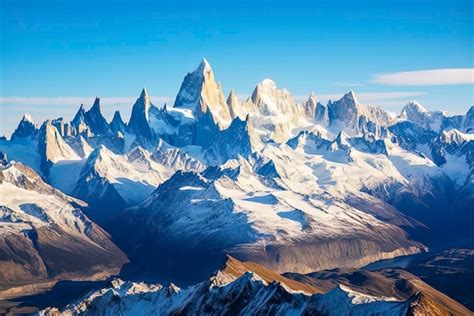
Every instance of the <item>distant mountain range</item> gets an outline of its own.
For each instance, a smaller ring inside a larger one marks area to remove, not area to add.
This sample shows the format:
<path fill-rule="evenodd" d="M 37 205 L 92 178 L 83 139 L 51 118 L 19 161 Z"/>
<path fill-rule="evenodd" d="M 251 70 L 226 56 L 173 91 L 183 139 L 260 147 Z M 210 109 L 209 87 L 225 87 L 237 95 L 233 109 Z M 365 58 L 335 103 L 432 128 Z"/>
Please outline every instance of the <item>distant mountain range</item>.
<path fill-rule="evenodd" d="M 248 100 L 239 100 L 234 90 L 225 98 L 208 62 L 203 60 L 196 70 L 186 75 L 173 105 L 155 106 L 144 88 L 133 106 L 129 122 L 125 123 L 117 110 L 109 123 L 103 116 L 99 97 L 88 111 L 82 104 L 71 122 L 58 117 L 37 125 L 29 114 L 25 115 L 9 139 L 0 140 L 1 163 L 0 172 L 1 207 L 0 284 L 5 288 L 52 280 L 93 277 L 100 271 L 103 276 L 117 273 L 128 258 L 113 243 L 124 250 L 131 261 L 130 271 L 150 271 L 162 278 L 189 284 L 201 282 L 220 266 L 228 253 L 239 260 L 260 263 L 278 274 L 286 272 L 305 273 L 336 268 L 357 268 L 375 261 L 423 252 L 442 243 L 474 237 L 474 172 L 474 105 L 463 115 L 450 116 L 443 111 L 428 111 L 416 101 L 408 103 L 398 116 L 378 106 L 361 104 L 353 91 L 323 105 L 312 92 L 305 103 L 297 103 L 288 90 L 279 89 L 271 79 L 260 81 Z M 300 311 L 326 311 L 328 302 L 339 299 L 343 307 L 363 312 L 366 307 L 380 311 L 430 307 L 432 302 L 412 291 L 400 301 L 356 293 L 343 285 L 315 299 L 297 294 L 280 285 L 268 285 L 254 274 L 246 274 L 224 284 L 208 281 L 182 293 L 176 288 L 116 282 L 89 301 L 109 303 L 109 291 L 116 293 L 128 308 L 132 291 L 141 298 L 159 296 L 159 304 L 165 304 L 170 312 L 189 310 L 204 312 L 208 305 L 245 288 L 258 309 L 289 313 L 290 305 Z M 178 305 L 174 300 L 188 299 L 206 291 L 202 301 Z M 289 304 L 276 307 L 268 303 L 276 293 Z M 223 306 L 217 304 L 214 311 L 228 311 L 243 305 Z M 193 262 L 195 269 L 189 271 L 189 262 Z M 352 306 L 356 300 L 364 306 Z"/>

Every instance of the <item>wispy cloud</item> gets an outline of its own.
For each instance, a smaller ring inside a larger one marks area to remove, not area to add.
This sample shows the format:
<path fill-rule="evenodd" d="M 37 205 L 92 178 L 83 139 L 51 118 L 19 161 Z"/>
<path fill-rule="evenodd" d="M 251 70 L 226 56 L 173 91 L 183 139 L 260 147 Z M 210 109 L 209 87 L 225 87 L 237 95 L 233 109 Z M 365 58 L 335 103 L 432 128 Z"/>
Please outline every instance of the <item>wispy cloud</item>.
<path fill-rule="evenodd" d="M 393 92 L 367 92 L 355 93 L 360 102 L 367 104 L 384 105 L 389 105 L 398 104 L 402 105 L 407 99 L 419 96 L 426 95 L 426 92 L 418 91 L 397 91 Z M 324 103 L 330 100 L 334 101 L 340 99 L 346 92 L 341 92 L 339 93 L 317 94 L 318 100 Z M 306 101 L 309 96 L 298 96 L 294 98 L 300 102 Z"/>
<path fill-rule="evenodd" d="M 363 83 L 349 82 L 342 81 L 338 81 L 331 84 L 334 86 L 345 87 L 357 87 L 364 86 L 364 84 Z"/>
<path fill-rule="evenodd" d="M 12 97 L 0 97 L 0 104 L 2 105 L 6 104 L 29 105 L 78 105 L 83 104 L 88 105 L 93 103 L 95 97 L 26 97 L 18 97 L 14 96 Z M 136 101 L 137 97 L 101 97 L 101 103 L 106 105 L 109 104 L 115 105 L 116 104 L 129 104 L 130 106 Z M 168 103 L 173 102 L 174 98 L 160 96 L 162 97 L 150 97 L 152 102 L 159 104 L 162 103 Z"/>
<path fill-rule="evenodd" d="M 93 103 L 95 97 L 18 97 L 0 97 L 0 135 L 11 133 L 17 125 L 23 114 L 27 112 L 32 115 L 37 122 L 41 122 L 45 120 L 60 117 L 71 120 L 78 109 L 80 104 L 84 104 L 86 108 L 90 107 Z M 115 110 L 120 110 L 124 120 L 128 120 L 133 105 L 138 97 L 101 97 L 102 109 L 106 118 L 111 119 Z M 159 107 L 165 103 L 173 104 L 175 98 L 163 96 L 151 96 L 151 102 Z"/>
<path fill-rule="evenodd" d="M 372 76 L 372 80 L 370 82 L 384 85 L 399 86 L 428 86 L 453 85 L 474 84 L 474 68 L 447 68 L 445 69 L 436 69 L 413 71 L 399 72 L 380 74 L 376 74 Z"/>

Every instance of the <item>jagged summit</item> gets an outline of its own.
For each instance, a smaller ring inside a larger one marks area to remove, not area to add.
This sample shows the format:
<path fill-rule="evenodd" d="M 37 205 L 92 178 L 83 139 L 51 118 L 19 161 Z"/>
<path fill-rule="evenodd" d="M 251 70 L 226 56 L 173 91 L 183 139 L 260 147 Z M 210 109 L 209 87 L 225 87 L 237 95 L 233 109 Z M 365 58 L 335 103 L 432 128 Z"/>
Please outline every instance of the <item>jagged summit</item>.
<path fill-rule="evenodd" d="M 144 87 L 141 92 L 139 99 L 144 101 L 145 103 L 149 103 L 150 101 L 150 100 L 149 96 L 145 87 Z"/>
<path fill-rule="evenodd" d="M 221 85 L 215 81 L 214 75 L 212 69 L 207 61 L 203 59 L 195 71 L 186 75 L 175 100 L 174 107 L 191 110 L 198 119 L 202 117 L 208 112 L 210 113 L 214 122 L 222 128 L 229 126 L 231 119 L 230 111 L 222 91 Z"/>
<path fill-rule="evenodd" d="M 355 108 L 361 105 L 358 99 L 358 98 L 353 90 L 350 90 L 350 91 L 343 95 L 341 99 L 338 101 L 341 105 L 341 103 L 345 103 L 346 106 L 350 106 L 351 108 Z"/>
<path fill-rule="evenodd" d="M 307 100 L 304 105 L 305 113 L 305 115 L 309 118 L 314 118 L 316 114 L 316 109 L 318 104 L 318 100 L 316 94 L 312 92 L 311 92 Z"/>
<path fill-rule="evenodd" d="M 206 59 L 207 58 L 203 58 L 200 63 L 196 71 L 205 72 L 212 71 L 212 69 L 210 65 Z"/>
<path fill-rule="evenodd" d="M 443 111 L 429 111 L 425 108 L 417 101 L 411 101 L 403 108 L 399 116 L 399 120 L 407 120 L 413 122 L 426 129 L 432 130 L 436 132 L 440 132 L 443 129 L 450 127 L 462 128 L 462 120 L 461 116 L 457 122 L 456 118 L 448 118 L 447 112 Z"/>
<path fill-rule="evenodd" d="M 22 116 L 22 121 L 30 122 L 31 123 L 36 125 L 36 124 L 32 116 L 28 113 L 24 113 L 23 118 Z"/>
<path fill-rule="evenodd" d="M 314 102 L 315 100 L 317 104 L 317 96 L 314 92 L 310 92 L 309 96 L 308 97 L 308 101 L 311 100 Z"/>
<path fill-rule="evenodd" d="M 276 94 L 278 90 L 275 82 L 271 79 L 267 78 L 259 82 L 255 88 L 252 94 L 251 99 L 253 103 L 258 104 L 262 98 L 272 96 Z"/>
<path fill-rule="evenodd" d="M 123 124 L 123 118 L 122 120 L 121 114 L 119 110 L 116 110 L 114 113 L 114 115 L 112 121 L 112 122 L 115 121 L 122 122 Z"/>
<path fill-rule="evenodd" d="M 251 96 L 251 101 L 255 104 L 256 109 L 249 110 L 253 113 L 257 108 L 261 115 L 278 115 L 283 114 L 291 116 L 295 110 L 295 106 L 296 104 L 288 90 L 284 89 L 279 90 L 273 80 L 267 78 L 258 83 Z"/>
<path fill-rule="evenodd" d="M 143 88 L 139 97 L 136 101 L 133 106 L 131 115 L 128 123 L 128 127 L 131 131 L 137 135 L 141 135 L 147 139 L 152 139 L 153 135 L 152 131 L 149 124 L 149 114 L 150 110 L 153 105 L 150 101 L 150 99 L 145 88 Z"/>
<path fill-rule="evenodd" d="M 81 104 L 72 121 L 71 122 L 71 126 L 75 129 L 77 134 L 81 134 L 86 133 L 87 135 L 88 127 L 85 121 L 85 111 L 84 106 L 85 105 Z"/>
<path fill-rule="evenodd" d="M 79 108 L 74 117 L 72 121 L 72 123 L 77 125 L 82 122 L 84 122 L 84 116 L 85 112 L 84 105 L 81 103 Z"/>
<path fill-rule="evenodd" d="M 360 103 L 354 91 L 351 90 L 340 99 L 336 101 L 328 103 L 328 111 L 330 124 L 340 129 L 343 129 L 352 134 L 363 134 L 369 132 L 375 134 L 380 137 L 386 134 L 385 127 L 393 124 L 396 120 L 396 115 L 383 109 L 380 106 L 364 105 Z"/>
<path fill-rule="evenodd" d="M 25 113 L 22 118 L 18 126 L 14 132 L 11 137 L 11 139 L 19 138 L 34 137 L 36 134 L 38 130 L 38 126 L 37 125 L 34 121 L 31 115 L 27 113 Z"/>
<path fill-rule="evenodd" d="M 276 84 L 273 80 L 269 78 L 266 78 L 262 80 L 258 85 L 259 86 L 263 86 L 268 87 L 272 89 L 276 89 Z"/>
<path fill-rule="evenodd" d="M 407 103 L 402 111 L 402 113 L 405 111 L 412 110 L 423 113 L 425 113 L 429 111 L 421 105 L 418 101 L 414 100 L 411 101 Z"/>
<path fill-rule="evenodd" d="M 229 107 L 232 119 L 234 119 L 238 117 L 241 119 L 245 118 L 246 114 L 241 107 L 241 104 L 234 89 L 232 89 L 229 94 L 228 98 L 227 99 L 227 104 Z"/>
<path fill-rule="evenodd" d="M 106 135 L 110 133 L 110 128 L 105 118 L 102 113 L 100 101 L 100 97 L 96 97 L 92 106 L 89 110 L 84 113 L 84 118 L 85 122 L 93 134 L 97 135 Z"/>
<path fill-rule="evenodd" d="M 127 127 L 122 118 L 120 111 L 116 110 L 118 111 L 115 111 L 113 118 L 110 124 L 110 126 L 111 130 L 115 133 L 120 132 L 124 133 L 122 132 L 126 131 Z"/>
<path fill-rule="evenodd" d="M 448 130 L 444 130 L 440 133 L 439 138 L 444 142 L 448 144 L 451 143 L 462 144 L 463 142 L 467 142 L 473 140 L 474 142 L 474 135 L 472 134 L 467 134 L 463 133 L 456 129 L 450 129 Z"/>
<path fill-rule="evenodd" d="M 358 102 L 357 95 L 356 97 L 355 91 L 351 90 L 342 97 L 344 98 L 348 98 L 352 99 L 356 102 Z"/>
<path fill-rule="evenodd" d="M 401 112 L 399 117 L 402 119 L 411 120 L 413 120 L 418 123 L 421 123 L 421 121 L 425 120 L 425 117 L 428 113 L 427 109 L 422 106 L 418 101 L 413 100 L 413 101 L 408 102 L 403 108 Z"/>
<path fill-rule="evenodd" d="M 101 111 L 100 101 L 100 97 L 96 96 L 93 104 L 91 108 L 92 109 L 94 109 L 98 111 Z"/>

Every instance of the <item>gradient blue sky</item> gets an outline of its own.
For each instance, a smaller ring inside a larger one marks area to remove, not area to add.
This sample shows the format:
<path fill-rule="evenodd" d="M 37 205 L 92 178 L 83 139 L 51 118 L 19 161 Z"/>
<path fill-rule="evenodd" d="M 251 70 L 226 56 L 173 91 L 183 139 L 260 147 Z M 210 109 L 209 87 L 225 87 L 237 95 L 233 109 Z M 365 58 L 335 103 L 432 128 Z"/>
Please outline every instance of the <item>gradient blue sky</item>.
<path fill-rule="evenodd" d="M 70 120 L 81 102 L 92 102 L 91 98 L 97 95 L 103 97 L 103 108 L 109 119 L 115 108 L 121 109 L 127 119 L 134 100 L 139 94 L 142 87 L 147 87 L 154 103 L 172 102 L 186 73 L 194 69 L 203 57 L 208 59 L 226 94 L 233 88 L 242 96 L 249 95 L 260 80 L 270 77 L 281 87 L 289 89 L 297 99 L 304 99 L 312 90 L 325 102 L 351 89 L 357 91 L 362 102 L 381 105 L 396 112 L 409 100 L 416 99 L 430 109 L 441 109 L 456 113 L 465 112 L 474 101 L 472 72 L 441 73 L 436 69 L 453 68 L 474 68 L 473 1 L 248 1 L 37 1 L 1 0 L 0 96 L 1 134 L 10 134 L 25 111 L 29 112 L 39 121 L 60 116 Z M 421 70 L 435 70 L 428 73 L 395 74 L 396 79 L 376 75 Z"/>

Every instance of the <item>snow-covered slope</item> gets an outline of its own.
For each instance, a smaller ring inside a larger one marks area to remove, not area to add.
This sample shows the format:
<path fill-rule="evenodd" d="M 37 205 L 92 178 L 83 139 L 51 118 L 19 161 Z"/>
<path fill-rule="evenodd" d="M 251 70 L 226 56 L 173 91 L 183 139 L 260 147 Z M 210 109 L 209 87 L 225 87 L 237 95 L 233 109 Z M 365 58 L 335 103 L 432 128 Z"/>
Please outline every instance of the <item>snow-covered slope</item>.
<path fill-rule="evenodd" d="M 125 255 L 111 242 L 107 233 L 88 219 L 79 208 L 86 206 L 83 202 L 65 195 L 47 184 L 31 169 L 17 162 L 11 162 L 0 167 L 0 194 L 1 198 L 0 215 L 0 280 L 1 288 L 39 282 L 50 279 L 79 278 L 106 276 L 117 272 L 126 259 Z"/>
<path fill-rule="evenodd" d="M 72 194 L 90 203 L 96 207 L 107 207 L 111 211 L 117 211 L 141 202 L 161 183 L 168 179 L 178 169 L 185 168 L 192 170 L 199 170 L 203 168 L 202 164 L 179 150 L 161 150 L 161 146 L 153 156 L 145 149 L 138 147 L 123 155 L 115 154 L 104 146 L 100 146 L 91 153 L 80 172 L 79 178 L 74 187 Z"/>
<path fill-rule="evenodd" d="M 446 129 L 456 128 L 462 131 L 471 131 L 474 126 L 472 118 L 472 108 L 468 111 L 466 115 L 462 115 L 448 116 L 447 111 L 429 111 L 416 101 L 411 101 L 403 108 L 399 117 L 400 120 L 407 120 L 415 123 L 422 127 L 433 131 L 439 133 Z"/>
<path fill-rule="evenodd" d="M 424 250 L 422 245 L 409 239 L 405 232 L 394 223 L 407 226 L 417 226 L 375 196 L 371 197 L 360 191 L 364 188 L 385 184 L 389 190 L 393 182 L 407 186 L 408 180 L 400 174 L 386 155 L 366 153 L 353 148 L 349 152 L 345 145 L 320 139 L 325 148 L 312 147 L 306 140 L 307 152 L 301 143 L 295 151 L 289 145 L 268 145 L 261 151 L 246 159 L 240 157 L 218 167 L 210 167 L 200 174 L 193 172 L 178 172 L 165 182 L 141 205 L 128 211 L 128 219 L 135 223 L 146 223 L 147 230 L 133 238 L 148 239 L 148 233 L 179 247 L 182 252 L 192 257 L 197 248 L 216 253 L 230 252 L 239 257 L 263 262 L 278 271 L 292 271 L 307 272 L 319 269 L 340 266 L 360 266 L 371 261 Z M 373 209 L 358 208 L 356 204 L 348 200 L 355 196 L 365 200 L 373 199 L 387 213 Z"/>

